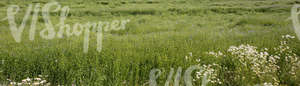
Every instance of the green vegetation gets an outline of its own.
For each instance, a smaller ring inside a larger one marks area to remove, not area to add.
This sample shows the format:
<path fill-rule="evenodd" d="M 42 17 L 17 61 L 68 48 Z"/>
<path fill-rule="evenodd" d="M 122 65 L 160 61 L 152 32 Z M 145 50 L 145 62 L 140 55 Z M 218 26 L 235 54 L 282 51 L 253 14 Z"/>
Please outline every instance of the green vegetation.
<path fill-rule="evenodd" d="M 280 45 L 281 36 L 286 34 L 295 35 L 293 30 L 291 21 L 287 20 L 290 16 L 290 10 L 293 4 L 300 4 L 299 0 L 55 0 L 63 6 L 69 6 L 71 10 L 66 22 L 68 24 L 104 21 L 123 20 L 129 19 L 130 21 L 126 26 L 125 30 L 104 32 L 103 49 L 100 53 L 96 51 L 96 38 L 95 33 L 91 34 L 89 49 L 89 53 L 83 53 L 83 36 L 77 36 L 48 40 L 42 39 L 37 32 L 35 41 L 29 41 L 30 22 L 26 26 L 23 34 L 21 43 L 17 43 L 12 36 L 7 21 L 0 21 L 0 61 L 4 60 L 0 66 L 0 83 L 8 83 L 7 79 L 19 82 L 28 77 L 38 77 L 38 75 L 48 75 L 46 80 L 53 85 L 59 84 L 68 86 L 72 84 L 88 86 L 141 86 L 149 81 L 149 76 L 150 70 L 156 68 L 164 70 L 161 75 L 157 80 L 159 86 L 163 86 L 168 77 L 170 68 L 175 68 L 182 67 L 184 70 L 192 65 L 217 63 L 229 65 L 236 62 L 233 60 L 213 57 L 206 53 L 210 51 L 225 51 L 231 46 L 237 46 L 243 44 L 248 44 L 262 48 L 266 48 L 271 49 Z M 19 5 L 21 8 L 21 12 L 17 14 L 17 21 L 19 25 L 22 20 L 29 4 L 39 3 L 43 5 L 54 0 L 0 0 L 0 19 L 5 18 L 8 5 Z M 223 79 L 228 83 L 222 85 L 235 85 L 240 86 L 260 84 L 265 82 L 259 80 L 237 81 L 231 77 L 230 73 L 223 73 Z M 297 75 L 298 79 L 293 80 L 289 79 L 280 79 L 280 85 L 296 86 L 300 84 L 300 69 Z M 299 57 L 300 43 L 298 40 L 294 39 L 288 44 Z M 51 12 L 51 19 L 55 25 L 59 20 L 59 12 Z M 44 22 L 41 15 L 40 15 L 37 27 L 38 32 L 45 27 Z M 190 52 L 194 55 L 187 60 L 185 58 Z M 194 86 L 199 86 L 201 81 L 196 81 Z M 289 75 L 279 73 L 279 76 L 284 77 Z M 270 53 L 275 53 L 276 51 L 270 49 Z M 201 59 L 200 63 L 195 59 Z M 180 82 L 183 86 L 184 81 Z"/>

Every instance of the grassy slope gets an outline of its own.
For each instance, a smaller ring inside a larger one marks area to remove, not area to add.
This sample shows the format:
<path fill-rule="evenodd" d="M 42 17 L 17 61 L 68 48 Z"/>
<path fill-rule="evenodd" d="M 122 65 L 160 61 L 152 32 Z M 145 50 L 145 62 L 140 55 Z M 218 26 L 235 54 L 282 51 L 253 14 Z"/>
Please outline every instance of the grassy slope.
<path fill-rule="evenodd" d="M 28 36 L 28 31 L 29 27 L 26 28 L 21 43 L 16 43 L 13 39 L 8 28 L 7 22 L 0 21 L 0 60 L 4 58 L 5 62 L 0 67 L 4 72 L 0 72 L 0 79 L 3 83 L 7 78 L 18 80 L 28 77 L 34 77 L 40 74 L 49 75 L 49 80 L 53 83 L 69 84 L 73 83 L 95 85 L 122 85 L 124 81 L 129 85 L 141 85 L 147 82 L 149 73 L 152 68 L 157 68 L 164 69 L 168 71 L 171 67 L 176 68 L 180 66 L 184 68 L 196 64 L 195 59 L 200 57 L 203 63 L 212 63 L 219 59 L 208 57 L 204 52 L 213 51 L 223 51 L 231 45 L 249 44 L 257 46 L 270 48 L 279 44 L 280 36 L 284 34 L 290 34 L 294 35 L 292 28 L 291 22 L 286 20 L 290 15 L 289 10 L 293 4 L 297 3 L 296 0 L 229 0 L 203 0 L 199 1 L 195 0 L 189 0 L 185 1 L 181 0 L 167 0 L 163 1 L 157 0 L 150 1 L 134 0 L 123 1 L 77 0 L 57 0 L 63 5 L 70 6 L 71 10 L 67 23 L 72 24 L 75 22 L 85 22 L 90 21 L 94 22 L 101 21 L 109 21 L 116 20 L 129 19 L 132 21 L 126 26 L 126 30 L 110 32 L 104 33 L 103 50 L 100 54 L 96 52 L 96 45 L 95 36 L 91 36 L 89 54 L 82 53 L 83 36 L 49 40 L 42 39 L 37 36 L 37 40 L 29 41 Z M 9 4 L 17 4 L 23 7 L 30 3 L 35 2 L 44 3 L 49 1 L 36 0 L 26 1 L 17 1 L 11 0 Z M 7 0 L 2 0 L 0 3 L 0 18 L 6 17 Z M 190 51 L 195 56 L 188 61 L 183 59 Z M 168 72 L 164 72 L 160 83 L 163 84 L 166 79 Z M 298 41 L 292 44 L 297 51 L 300 49 Z M 53 21 L 58 21 L 58 16 L 54 13 L 52 13 Z M 43 27 L 43 22 L 39 21 L 38 29 Z M 19 23 L 22 16 L 19 16 Z"/>

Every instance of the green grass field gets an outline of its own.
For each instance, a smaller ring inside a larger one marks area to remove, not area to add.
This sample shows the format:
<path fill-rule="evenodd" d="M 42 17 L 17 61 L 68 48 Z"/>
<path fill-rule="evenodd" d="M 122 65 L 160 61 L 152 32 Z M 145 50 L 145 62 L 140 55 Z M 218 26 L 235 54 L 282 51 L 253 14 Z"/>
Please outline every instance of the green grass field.
<path fill-rule="evenodd" d="M 246 68 L 244 71 L 239 69 L 238 61 L 233 60 L 234 56 L 230 56 L 225 58 L 217 58 L 207 54 L 207 52 L 214 51 L 226 52 L 230 46 L 238 46 L 242 44 L 247 44 L 255 46 L 259 49 L 268 48 L 271 55 L 277 53 L 273 48 L 280 45 L 281 36 L 288 34 L 296 36 L 291 20 L 289 20 L 291 7 L 295 4 L 300 4 L 299 0 L 55 0 L 64 6 L 70 6 L 70 12 L 66 21 L 68 24 L 104 21 L 110 22 L 114 20 L 131 20 L 126 26 L 124 30 L 103 32 L 103 48 L 100 53 L 96 51 L 96 37 L 94 32 L 91 33 L 89 44 L 89 53 L 83 53 L 83 36 L 77 36 L 58 38 L 47 40 L 42 38 L 36 33 L 35 40 L 31 41 L 29 39 L 30 22 L 26 26 L 22 35 L 22 40 L 19 44 L 13 38 L 7 21 L 0 21 L 0 62 L 0 84 L 9 85 L 9 79 L 15 82 L 21 82 L 22 79 L 38 77 L 38 75 L 49 75 L 45 79 L 54 86 L 59 85 L 69 86 L 73 84 L 80 86 L 139 86 L 148 85 L 150 70 L 156 68 L 162 70 L 162 73 L 157 80 L 158 86 L 164 86 L 169 74 L 170 68 L 176 69 L 181 66 L 185 70 L 192 65 L 216 63 L 222 65 L 218 77 L 222 82 L 222 84 L 216 84 L 208 83 L 209 86 L 221 85 L 222 86 L 251 86 L 268 82 L 269 79 L 262 79 Z M 19 25 L 22 21 L 28 5 L 38 3 L 42 6 L 54 0 L 0 0 L 0 19 L 7 17 L 6 11 L 9 5 L 20 5 L 20 11 L 16 17 L 16 21 Z M 281 62 L 276 64 L 281 67 L 274 76 L 278 79 L 280 86 L 300 86 L 300 71 L 299 65 L 294 78 L 283 69 L 288 67 Z M 296 55 L 300 55 L 300 42 L 297 38 L 287 42 L 291 49 Z M 54 24 L 57 24 L 59 20 L 59 12 L 50 12 L 51 19 Z M 44 22 L 40 14 L 37 24 L 37 32 L 45 28 Z M 195 86 L 201 85 L 201 80 L 197 80 L 192 83 Z M 180 86 L 184 86 L 184 80 L 180 79 Z M 235 71 L 227 74 L 227 70 Z M 196 59 L 202 59 L 198 63 Z M 227 66 L 229 69 L 221 69 Z M 243 75 L 247 78 L 238 77 Z M 188 60 L 184 56 L 189 56 Z M 174 86 L 172 81 L 170 86 Z"/>

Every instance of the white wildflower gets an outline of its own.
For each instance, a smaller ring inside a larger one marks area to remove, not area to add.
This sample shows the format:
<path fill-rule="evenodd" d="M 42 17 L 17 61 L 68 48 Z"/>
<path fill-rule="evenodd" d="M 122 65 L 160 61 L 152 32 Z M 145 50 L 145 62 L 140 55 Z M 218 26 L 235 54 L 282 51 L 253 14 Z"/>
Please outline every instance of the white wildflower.
<path fill-rule="evenodd" d="M 21 83 L 16 84 L 19 86 L 20 86 L 23 84 Z"/>
<path fill-rule="evenodd" d="M 200 59 L 196 59 L 196 62 L 200 62 L 202 60 Z"/>
<path fill-rule="evenodd" d="M 40 78 L 34 78 L 34 80 L 40 81 L 42 79 Z"/>
<path fill-rule="evenodd" d="M 30 81 L 32 80 L 28 77 L 27 76 L 26 81 Z"/>
<path fill-rule="evenodd" d="M 45 80 L 43 80 L 39 83 L 43 83 L 41 84 L 48 82 Z"/>
<path fill-rule="evenodd" d="M 39 85 L 41 84 L 38 82 L 35 82 L 32 84 L 36 86 Z"/>
<path fill-rule="evenodd" d="M 16 82 L 10 82 L 10 85 L 16 85 Z"/>
<path fill-rule="evenodd" d="M 262 85 L 265 86 L 275 86 L 271 83 L 266 83 L 266 82 Z"/>

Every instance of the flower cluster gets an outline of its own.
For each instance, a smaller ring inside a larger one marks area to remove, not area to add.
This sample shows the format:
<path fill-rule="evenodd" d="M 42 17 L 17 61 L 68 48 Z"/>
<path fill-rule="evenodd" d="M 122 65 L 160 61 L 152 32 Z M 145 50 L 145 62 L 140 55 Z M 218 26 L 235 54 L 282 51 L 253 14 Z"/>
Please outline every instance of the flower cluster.
<path fill-rule="evenodd" d="M 256 46 L 251 46 L 247 44 L 248 45 L 241 45 L 237 47 L 235 46 L 231 46 L 228 50 L 229 53 L 240 61 L 238 62 L 242 64 L 241 69 L 244 68 L 250 68 L 255 74 L 255 75 L 261 79 L 266 77 L 267 74 L 271 74 L 270 75 L 268 78 L 272 78 L 275 85 L 278 85 L 279 83 L 279 79 L 278 81 L 277 77 L 270 77 L 270 76 L 275 75 L 277 71 L 280 67 L 275 64 L 277 64 L 277 60 L 281 57 L 271 55 L 266 51 L 269 49 L 265 48 L 264 51 L 258 51 Z M 240 71 L 238 72 L 243 72 L 241 71 Z"/>
<path fill-rule="evenodd" d="M 43 79 L 48 76 L 39 75 L 37 78 L 31 78 L 27 77 L 27 78 L 22 80 L 22 82 L 15 82 L 9 79 L 7 79 L 10 83 L 9 84 L 13 86 L 50 86 L 50 83 L 47 82 L 47 80 Z"/>
<path fill-rule="evenodd" d="M 269 54 L 267 51 L 269 49 L 265 49 L 266 51 L 258 51 L 256 47 L 248 45 L 241 45 L 238 47 L 232 46 L 228 49 L 228 53 L 229 52 L 237 58 L 238 58 L 239 62 L 243 64 L 244 66 L 248 66 L 249 64 L 252 66 L 250 66 L 253 71 L 254 72 L 260 77 L 262 75 L 269 72 L 274 72 L 280 67 L 276 66 L 276 59 L 280 58 L 278 56 L 274 56 L 270 55 Z"/>
<path fill-rule="evenodd" d="M 222 84 L 222 81 L 221 83 L 220 79 L 217 78 L 217 74 L 218 74 L 216 70 L 214 70 L 221 67 L 219 65 L 214 63 L 214 64 L 203 65 L 199 67 L 203 69 L 197 72 L 196 73 L 196 77 L 197 79 L 201 79 L 202 78 L 203 80 L 203 77 L 206 77 L 207 82 L 209 82 L 215 84 L 215 83 L 218 84 Z"/>
<path fill-rule="evenodd" d="M 276 53 L 277 56 L 282 57 L 283 60 L 284 58 L 284 62 L 283 63 L 285 64 L 290 64 L 288 65 L 289 66 L 285 65 L 285 67 L 289 67 L 290 71 L 287 73 L 291 74 L 291 76 L 295 78 L 296 77 L 296 73 L 297 69 L 300 69 L 300 61 L 299 59 L 300 57 L 296 55 L 290 47 L 289 47 L 287 42 L 289 42 L 287 41 L 295 38 L 294 36 L 286 35 L 281 37 L 285 40 L 281 41 L 281 42 L 279 46 L 274 48 L 274 50 L 278 51 Z"/>
<path fill-rule="evenodd" d="M 228 57 L 232 57 L 233 61 L 237 63 L 236 67 L 235 72 L 241 74 L 236 77 L 240 77 L 244 78 L 247 76 L 251 76 L 250 78 L 258 79 L 261 81 L 266 81 L 269 83 L 263 83 L 264 86 L 279 86 L 280 80 L 279 82 L 280 75 L 277 75 L 283 72 L 288 72 L 291 76 L 292 77 L 296 77 L 296 73 L 300 68 L 300 62 L 299 58 L 288 45 L 288 40 L 296 38 L 293 36 L 289 35 L 286 35 L 282 36 L 283 40 L 281 41 L 279 46 L 274 48 L 274 52 L 270 53 L 269 49 L 265 48 L 261 49 L 263 50 L 258 50 L 258 48 L 254 46 L 252 46 L 248 44 L 243 44 L 239 46 L 230 46 L 230 47 L 224 55 L 221 51 L 215 52 L 210 52 L 206 54 L 211 55 L 215 57 L 222 57 L 226 58 Z M 217 76 L 216 72 L 215 71 L 220 69 L 214 69 L 211 67 L 216 65 L 205 65 L 201 66 L 205 69 L 205 71 L 199 72 L 197 72 L 197 78 L 201 78 L 204 74 L 208 74 L 212 76 L 208 79 L 212 82 Z M 249 73 L 245 74 L 243 74 L 247 72 L 249 72 L 254 75 L 248 75 Z M 219 81 L 215 81 L 213 82 L 217 82 Z"/>

